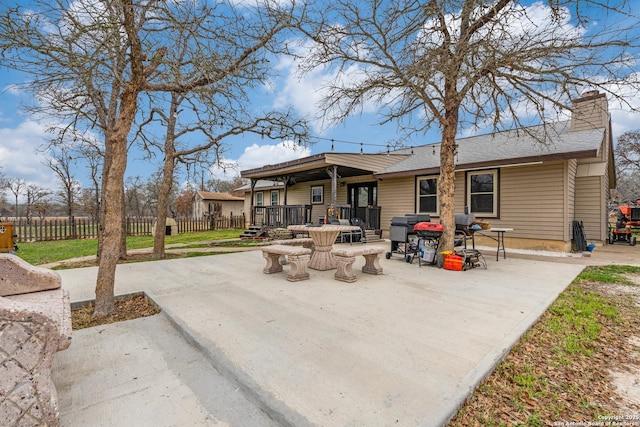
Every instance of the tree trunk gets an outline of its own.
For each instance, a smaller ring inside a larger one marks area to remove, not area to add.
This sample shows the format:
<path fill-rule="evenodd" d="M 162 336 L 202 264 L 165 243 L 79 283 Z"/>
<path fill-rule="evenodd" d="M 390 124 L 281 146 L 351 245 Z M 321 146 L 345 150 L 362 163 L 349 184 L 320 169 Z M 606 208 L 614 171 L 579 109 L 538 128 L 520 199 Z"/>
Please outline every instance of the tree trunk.
<path fill-rule="evenodd" d="M 115 276 L 117 264 L 121 254 L 121 242 L 123 231 L 122 222 L 123 218 L 122 201 L 124 197 L 124 177 L 127 161 L 127 138 L 132 125 L 137 107 L 137 88 L 131 83 L 123 94 L 121 100 L 121 112 L 112 133 L 106 140 L 106 144 L 109 148 L 109 157 L 105 156 L 105 167 L 106 174 L 103 178 L 103 208 L 99 263 L 96 287 L 96 298 L 93 318 L 106 317 L 115 312 Z"/>
<path fill-rule="evenodd" d="M 125 203 L 124 180 L 123 183 L 122 199 L 120 204 L 121 214 L 121 222 L 122 232 L 120 236 L 119 243 L 119 254 L 120 252 L 119 259 L 122 260 L 126 260 L 127 258 L 126 238 L 127 232 L 126 204 Z"/>
<path fill-rule="evenodd" d="M 154 248 L 153 255 L 155 259 L 160 259 L 165 257 L 165 241 L 166 219 L 168 208 L 168 202 L 173 183 L 173 176 L 175 161 L 173 156 L 171 153 L 167 153 L 165 157 L 162 180 L 161 179 L 160 191 L 158 197 L 156 226 L 154 240 Z"/>
<path fill-rule="evenodd" d="M 107 316 L 115 312 L 114 296 L 115 276 L 117 263 L 120 257 L 120 242 L 122 231 L 122 212 L 120 204 L 112 202 L 122 200 L 122 194 L 124 190 L 124 173 L 126 168 L 127 154 L 127 143 L 126 136 L 128 132 L 114 132 L 114 137 L 107 143 L 111 145 L 112 151 L 111 165 L 108 170 L 108 174 L 105 178 L 103 190 L 103 204 L 102 227 L 98 273 L 96 287 L 96 299 L 93 317 L 102 317 Z"/>
<path fill-rule="evenodd" d="M 182 99 L 180 95 L 172 92 L 171 103 L 167 123 L 164 152 L 165 153 L 163 170 L 160 188 L 158 198 L 156 227 L 155 231 L 153 257 L 156 259 L 161 259 L 165 257 L 165 245 L 166 216 L 168 209 L 168 202 L 173 183 L 173 176 L 174 172 L 176 155 L 175 140 L 175 135 L 178 113 L 178 109 Z"/>
<path fill-rule="evenodd" d="M 440 243 L 439 251 L 442 252 L 454 249 L 455 225 L 455 208 L 454 204 L 455 184 L 455 158 L 457 146 L 455 139 L 458 123 L 458 118 L 457 109 L 446 113 L 446 119 L 443 125 L 442 138 L 442 142 L 440 154 L 440 177 L 438 181 L 438 192 L 440 220 L 443 227 L 443 233 Z M 438 262 L 440 266 L 443 262 L 443 256 L 438 256 Z"/>

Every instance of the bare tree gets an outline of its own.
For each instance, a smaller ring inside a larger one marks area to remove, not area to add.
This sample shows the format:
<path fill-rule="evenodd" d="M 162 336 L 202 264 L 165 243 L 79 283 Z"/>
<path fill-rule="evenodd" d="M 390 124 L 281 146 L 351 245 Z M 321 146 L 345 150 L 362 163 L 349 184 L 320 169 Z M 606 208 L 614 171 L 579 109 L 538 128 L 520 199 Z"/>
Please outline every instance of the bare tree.
<path fill-rule="evenodd" d="M 89 215 L 92 219 L 97 220 L 98 218 L 98 207 L 97 198 L 95 194 L 95 190 L 92 188 L 83 188 L 80 194 L 78 201 L 79 209 L 81 213 L 85 215 Z"/>
<path fill-rule="evenodd" d="M 40 187 L 34 184 L 29 184 L 26 188 L 26 212 L 27 222 L 30 223 L 33 212 L 32 212 L 37 206 L 40 211 L 48 205 L 47 197 L 51 195 L 51 190 Z"/>
<path fill-rule="evenodd" d="M 26 189 L 27 185 L 25 179 L 14 178 L 10 178 L 7 182 L 7 187 L 10 192 L 14 195 L 15 204 L 15 208 L 14 217 L 17 219 L 19 216 L 19 207 L 18 203 L 19 199 L 19 196 L 23 194 Z"/>
<path fill-rule="evenodd" d="M 134 177 L 130 177 L 126 180 L 125 191 L 126 196 L 125 198 L 127 215 L 132 215 L 140 217 L 145 216 L 152 216 L 152 211 L 151 207 L 152 203 L 152 198 L 148 192 L 148 183 L 142 180 L 141 176 L 136 176 Z"/>
<path fill-rule="evenodd" d="M 210 157 L 219 160 L 218 153 L 226 140 L 233 136 L 251 132 L 275 139 L 287 138 L 306 139 L 306 124 L 288 112 L 268 111 L 255 111 L 250 108 L 250 91 L 265 85 L 273 72 L 267 56 L 287 52 L 280 43 L 281 34 L 293 26 L 292 18 L 293 5 L 280 10 L 268 2 L 263 3 L 259 19 L 252 20 L 230 9 L 226 11 L 218 5 L 206 6 L 184 2 L 175 8 L 173 18 L 165 24 L 170 31 L 174 48 L 166 53 L 164 60 L 175 66 L 160 69 L 162 83 L 149 85 L 146 89 L 149 95 L 148 104 L 153 106 L 148 117 L 140 126 L 137 138 L 147 147 L 157 147 L 163 154 L 163 164 L 157 210 L 157 219 L 154 243 L 154 258 L 164 258 L 165 214 L 169 207 L 168 197 L 171 192 L 177 163 L 192 165 L 199 162 L 207 162 Z M 165 131 L 161 147 L 156 142 L 156 137 L 148 131 L 149 124 L 160 124 Z M 209 16 L 217 16 L 214 21 Z"/>
<path fill-rule="evenodd" d="M 268 66 L 260 67 L 263 57 L 254 53 L 277 43 L 276 35 L 291 27 L 291 10 L 296 5 L 267 0 L 252 8 L 245 1 L 238 7 L 234 2 L 225 0 L 211 3 L 119 0 L 102 0 L 98 1 L 32 0 L 28 6 L 3 7 L 3 13 L 0 17 L 0 50 L 3 55 L 3 65 L 33 75 L 26 87 L 37 94 L 39 111 L 64 119 L 69 124 L 58 132 L 65 134 L 82 129 L 98 129 L 104 137 L 100 216 L 99 262 L 94 317 L 104 316 L 114 312 L 114 286 L 117 261 L 123 255 L 124 183 L 130 132 L 136 117 L 146 105 L 140 104 L 140 94 L 146 93 L 183 95 L 204 87 L 215 87 L 223 94 L 231 78 L 251 72 L 261 73 Z M 184 45 L 191 53 L 179 62 L 173 52 L 182 50 Z M 183 80 L 171 80 L 175 69 L 182 69 Z M 212 62 L 213 57 L 218 60 L 212 68 L 201 68 L 199 64 Z M 197 23 L 197 31 L 181 30 L 193 22 Z M 223 110 L 230 105 L 220 105 Z"/>
<path fill-rule="evenodd" d="M 619 202 L 640 200 L 640 131 L 635 130 L 626 132 L 618 137 L 617 143 L 615 149 L 615 159 L 617 178 L 617 188 L 620 198 Z"/>
<path fill-rule="evenodd" d="M 75 179 L 73 172 L 76 162 L 69 149 L 65 146 L 60 146 L 55 150 L 47 160 L 46 164 L 58 177 L 60 184 L 60 189 L 58 196 L 65 207 L 67 216 L 70 222 L 74 214 L 74 209 L 81 192 L 81 186 L 78 180 Z"/>
<path fill-rule="evenodd" d="M 633 173 L 640 173 L 640 131 L 628 131 L 618 137 L 617 143 L 615 148 L 616 164 L 618 171 L 627 171 Z"/>
<path fill-rule="evenodd" d="M 77 148 L 77 153 L 86 163 L 89 173 L 89 177 L 91 181 L 91 189 L 83 189 L 81 194 L 82 202 L 85 212 L 91 214 L 100 224 L 100 199 L 101 195 L 100 186 L 100 179 L 104 157 L 104 153 L 102 148 L 98 142 L 93 138 L 88 138 L 84 137 Z"/>
<path fill-rule="evenodd" d="M 6 202 L 5 198 L 4 200 L 6 190 L 7 190 L 8 185 L 8 181 L 4 173 L 2 164 L 1 166 L 0 164 L 0 217 L 2 217 L 2 213 L 4 210 L 4 206 Z"/>
<path fill-rule="evenodd" d="M 33 203 L 31 207 L 33 212 L 41 219 L 39 220 L 44 220 L 49 213 L 51 209 L 51 205 L 48 199 L 46 198 Z"/>
<path fill-rule="evenodd" d="M 205 190 L 214 192 L 229 193 L 233 193 L 237 189 L 241 187 L 246 184 L 240 176 L 237 176 L 230 180 L 216 179 L 211 179 L 205 183 Z"/>
<path fill-rule="evenodd" d="M 169 195 L 172 189 L 176 164 L 180 162 L 188 166 L 201 162 L 208 163 L 202 159 L 210 155 L 209 150 L 213 151 L 213 155 L 218 159 L 218 151 L 225 140 L 232 136 L 247 133 L 258 133 L 273 139 L 292 137 L 301 139 L 307 136 L 306 124 L 302 121 L 294 119 L 290 113 L 271 112 L 255 118 L 250 117 L 251 113 L 236 107 L 231 115 L 228 110 L 230 106 L 238 107 L 246 96 L 243 92 L 249 85 L 249 81 L 245 85 L 234 82 L 237 88 L 234 92 L 228 87 L 226 93 L 219 95 L 215 91 L 219 90 L 214 86 L 200 89 L 198 95 L 202 97 L 202 92 L 207 93 L 206 99 L 190 111 L 197 120 L 180 127 L 178 122 L 180 105 L 188 99 L 178 92 L 171 93 L 171 100 L 168 113 L 154 108 L 149 121 L 156 115 L 162 118 L 162 122 L 166 124 L 166 132 L 163 149 L 164 155 L 164 166 L 162 172 L 157 210 L 158 214 L 154 242 L 154 258 L 164 258 L 164 243 L 166 220 L 165 214 L 169 206 Z M 187 141 L 193 141 L 195 133 L 200 133 L 204 138 L 204 142 L 194 144 Z M 139 136 L 151 146 L 152 142 L 144 134 L 140 131 Z M 258 80 L 265 74 L 261 73 L 250 77 Z M 249 79 L 235 74 L 233 78 L 239 80 Z M 228 109 L 224 115 L 220 106 L 224 106 Z M 218 96 L 225 100 L 216 104 Z M 219 121 L 212 122 L 217 116 Z M 180 145 L 183 140 L 188 142 Z"/>
<path fill-rule="evenodd" d="M 60 132 L 74 132 L 77 128 L 96 127 L 104 136 L 104 160 L 102 178 L 101 229 L 99 245 L 99 261 L 94 316 L 99 317 L 115 312 L 114 297 L 115 272 L 124 237 L 123 228 L 124 175 L 127 161 L 128 137 L 138 109 L 138 96 L 157 70 L 167 49 L 158 38 L 153 43 L 151 34 L 156 33 L 155 18 L 166 2 L 151 0 L 139 3 L 132 0 L 75 1 L 70 3 L 63 0 L 33 0 L 27 8 L 20 6 L 11 7 L 3 6 L 3 13 L 0 17 L 0 46 L 3 56 L 3 65 L 31 74 L 32 79 L 26 86 L 40 99 L 39 111 L 67 120 L 69 125 Z M 148 43 L 143 43 L 145 34 L 149 34 Z"/>
<path fill-rule="evenodd" d="M 378 109 L 382 123 L 395 121 L 407 135 L 421 134 L 436 126 L 441 132 L 440 169 L 438 192 L 440 219 L 445 231 L 440 243 L 444 250 L 453 248 L 455 224 L 454 211 L 456 136 L 461 126 L 498 130 L 515 125 L 520 127 L 536 118 L 544 120 L 570 108 L 571 100 L 587 88 L 599 89 L 626 102 L 616 90 L 623 83 L 637 92 L 639 86 L 633 51 L 636 47 L 632 31 L 636 22 L 626 2 L 573 1 L 551 0 L 525 6 L 516 1 L 440 0 L 421 1 L 411 0 L 361 2 L 354 0 L 337 0 L 329 2 L 316 2 L 317 9 L 310 16 L 317 18 L 315 24 L 303 29 L 311 40 L 310 52 L 302 64 L 303 72 L 325 67 L 337 75 L 325 87 L 322 110 L 327 120 L 340 121 L 374 103 Z M 587 9 L 605 22 L 595 34 L 587 25 Z M 620 17 L 620 25 L 607 27 L 606 22 Z"/>
<path fill-rule="evenodd" d="M 193 203 L 195 199 L 195 191 L 191 185 L 189 185 L 181 191 L 176 198 L 175 203 L 175 210 L 178 215 L 183 218 L 189 218 L 192 216 L 193 208 Z M 156 234 L 159 232 L 156 230 Z"/>

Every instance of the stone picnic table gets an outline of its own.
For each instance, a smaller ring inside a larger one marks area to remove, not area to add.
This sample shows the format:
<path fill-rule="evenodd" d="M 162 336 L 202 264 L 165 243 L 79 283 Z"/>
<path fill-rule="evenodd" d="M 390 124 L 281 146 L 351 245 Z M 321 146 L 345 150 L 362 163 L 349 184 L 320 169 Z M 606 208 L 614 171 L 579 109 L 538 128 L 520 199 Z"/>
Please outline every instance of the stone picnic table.
<path fill-rule="evenodd" d="M 312 239 L 314 244 L 314 251 L 309 262 L 308 267 L 312 269 L 323 271 L 337 268 L 337 263 L 331 252 L 336 239 L 341 232 L 356 231 L 361 229 L 357 226 L 325 224 L 320 226 L 312 225 L 291 225 L 287 227 L 289 230 L 308 233 Z"/>

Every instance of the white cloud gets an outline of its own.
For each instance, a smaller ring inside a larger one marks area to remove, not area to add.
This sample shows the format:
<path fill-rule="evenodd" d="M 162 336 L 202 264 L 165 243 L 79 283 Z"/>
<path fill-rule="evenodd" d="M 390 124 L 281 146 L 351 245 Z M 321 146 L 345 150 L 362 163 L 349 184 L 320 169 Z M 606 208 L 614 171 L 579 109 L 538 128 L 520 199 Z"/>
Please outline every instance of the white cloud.
<path fill-rule="evenodd" d="M 323 118 L 321 108 L 322 102 L 328 93 L 328 87 L 335 86 L 350 87 L 365 79 L 366 74 L 361 65 L 355 64 L 342 71 L 329 67 L 315 69 L 304 74 L 300 72 L 301 62 L 290 57 L 282 57 L 275 68 L 285 74 L 284 86 L 279 92 L 274 101 L 274 108 L 284 108 L 293 106 L 300 115 L 309 119 L 313 130 L 321 135 L 333 125 L 333 118 L 330 112 Z M 313 47 L 313 43 L 309 41 L 296 48 L 296 55 L 301 58 L 305 58 Z M 362 106 L 362 113 L 377 113 L 380 107 L 377 102 L 365 102 Z"/>
<path fill-rule="evenodd" d="M 48 125 L 29 120 L 21 123 L 15 128 L 0 128 L 0 162 L 4 173 L 7 178 L 14 178 L 23 179 L 29 184 L 33 184 L 45 188 L 50 188 L 56 185 L 56 179 L 53 171 L 43 164 L 47 158 L 46 153 L 41 152 L 41 147 L 51 138 L 46 132 Z"/>
<path fill-rule="evenodd" d="M 628 131 L 635 131 L 640 129 L 640 113 L 621 109 L 611 111 L 612 123 L 612 132 L 614 141 L 622 134 Z M 640 100 L 635 98 L 636 108 L 640 108 Z"/>
<path fill-rule="evenodd" d="M 222 159 L 224 167 L 217 165 L 210 169 L 211 175 L 215 178 L 229 180 L 239 175 L 241 170 L 258 168 L 266 165 L 279 163 L 306 157 L 310 155 L 309 147 L 299 146 L 294 141 L 284 141 L 276 144 L 259 145 L 255 143 L 246 147 L 237 160 Z"/>
<path fill-rule="evenodd" d="M 13 95 L 17 95 L 21 94 L 21 91 L 18 85 L 16 84 L 11 84 L 6 86 L 5 86 L 2 91 L 4 93 L 10 94 Z"/>
<path fill-rule="evenodd" d="M 622 84 L 620 85 L 611 85 L 607 88 L 621 97 L 623 102 L 617 99 L 609 99 L 609 108 L 612 120 L 612 132 L 614 140 L 623 133 L 628 131 L 640 129 L 640 90 L 636 89 L 633 85 Z M 640 72 L 630 75 L 628 81 L 640 81 Z"/>

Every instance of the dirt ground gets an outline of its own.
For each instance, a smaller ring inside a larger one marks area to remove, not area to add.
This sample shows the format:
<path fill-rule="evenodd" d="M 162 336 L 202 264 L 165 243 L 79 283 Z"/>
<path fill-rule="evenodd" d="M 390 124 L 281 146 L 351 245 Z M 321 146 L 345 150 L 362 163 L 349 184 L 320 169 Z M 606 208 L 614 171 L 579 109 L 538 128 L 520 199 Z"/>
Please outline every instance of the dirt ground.
<path fill-rule="evenodd" d="M 448 426 L 523 425 L 552 425 L 557 426 L 580 425 L 619 425 L 640 426 L 640 318 L 638 309 L 640 305 L 640 275 L 626 275 L 636 286 L 588 282 L 578 285 L 580 291 L 606 296 L 620 312 L 622 320 L 605 325 L 598 338 L 597 347 L 592 354 L 576 357 L 573 364 L 566 366 L 554 364 L 549 357 L 549 349 L 556 345 L 547 331 L 534 328 L 512 350 L 498 369 L 484 381 Z M 589 257 L 576 256 L 551 259 L 534 255 L 513 254 L 510 256 L 589 265 L 640 265 L 640 246 L 631 246 L 627 244 L 614 244 L 596 248 Z M 512 382 L 513 378 L 522 382 L 528 378 L 534 379 L 532 383 L 525 385 Z M 535 383 L 545 383 L 537 389 Z"/>

